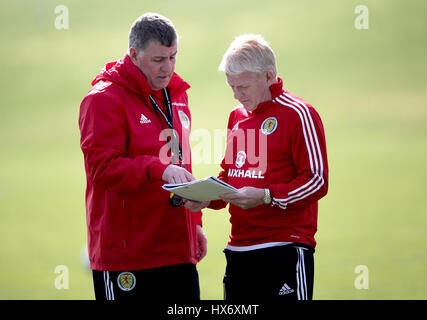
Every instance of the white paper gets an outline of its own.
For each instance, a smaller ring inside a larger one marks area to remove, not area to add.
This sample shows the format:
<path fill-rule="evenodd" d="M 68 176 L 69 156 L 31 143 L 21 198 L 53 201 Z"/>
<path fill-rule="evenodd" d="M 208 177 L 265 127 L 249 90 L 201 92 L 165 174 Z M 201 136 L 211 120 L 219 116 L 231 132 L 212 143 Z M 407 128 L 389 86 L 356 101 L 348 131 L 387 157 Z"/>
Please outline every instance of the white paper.
<path fill-rule="evenodd" d="M 182 184 L 164 184 L 162 188 L 186 199 L 197 201 L 201 201 L 216 200 L 220 199 L 219 195 L 226 193 L 232 193 L 237 192 L 237 189 L 222 181 L 213 176 L 202 179 Z"/>

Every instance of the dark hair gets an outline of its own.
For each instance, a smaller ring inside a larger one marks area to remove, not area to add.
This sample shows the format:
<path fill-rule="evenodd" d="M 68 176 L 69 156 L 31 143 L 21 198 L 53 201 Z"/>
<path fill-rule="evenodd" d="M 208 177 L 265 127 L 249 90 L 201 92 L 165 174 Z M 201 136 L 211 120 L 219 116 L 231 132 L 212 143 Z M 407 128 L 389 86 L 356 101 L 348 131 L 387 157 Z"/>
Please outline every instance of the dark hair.
<path fill-rule="evenodd" d="M 147 13 L 140 16 L 133 24 L 130 30 L 129 37 L 129 48 L 133 47 L 138 50 L 142 50 L 146 48 L 150 40 L 158 41 L 161 45 L 169 47 L 173 45 L 173 44 L 178 38 L 174 25 L 168 18 L 156 13 Z"/>

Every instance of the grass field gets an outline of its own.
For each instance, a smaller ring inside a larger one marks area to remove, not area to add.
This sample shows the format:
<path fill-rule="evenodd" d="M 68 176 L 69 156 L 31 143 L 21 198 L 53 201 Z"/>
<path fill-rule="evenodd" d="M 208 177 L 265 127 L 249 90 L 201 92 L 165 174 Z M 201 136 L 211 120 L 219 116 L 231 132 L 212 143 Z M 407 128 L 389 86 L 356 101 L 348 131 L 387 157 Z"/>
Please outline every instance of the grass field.
<path fill-rule="evenodd" d="M 427 201 L 425 183 L 427 179 L 427 46 L 426 39 L 427 3 L 415 0 L 317 1 L 313 0 L 289 1 L 222 0 L 210 1 L 98 1 L 65 0 L 60 3 L 69 8 L 69 30 L 58 30 L 55 26 L 57 1 L 1 1 L 0 5 L 0 66 L 3 74 L 0 80 L 0 276 L 0 299 L 94 299 L 91 276 L 82 266 L 81 257 L 86 238 L 84 198 L 85 182 L 83 159 L 79 146 L 78 115 L 80 101 L 89 89 L 91 81 L 105 63 L 122 57 L 126 50 L 129 27 L 140 14 L 149 11 L 159 12 L 172 19 L 180 35 L 180 45 L 176 71 L 193 86 L 189 93 L 194 129 L 225 129 L 229 112 L 236 104 L 222 74 L 217 71 L 222 55 L 234 37 L 242 33 L 260 33 L 267 39 L 275 51 L 280 75 L 284 80 L 286 89 L 304 98 L 318 109 L 326 130 L 330 171 L 330 193 L 320 201 L 318 243 L 315 259 L 315 299 L 427 299 L 427 278 L 423 275 L 427 267 Z M 199 265 L 202 299 L 222 299 L 222 279 L 225 263 L 222 251 L 227 241 L 230 228 L 228 212 L 205 210 L 204 228 L 208 238 L 208 255 Z M 355 29 L 355 7 L 363 3 L 369 10 L 369 29 Z M 69 289 L 55 289 L 55 267 L 63 264 L 69 269 Z M 217 173 L 220 167 L 212 161 L 193 166 L 196 177 L 200 178 Z M 356 267 L 362 265 L 369 269 L 369 288 L 356 289 Z M 193 138 L 192 145 L 201 143 Z"/>

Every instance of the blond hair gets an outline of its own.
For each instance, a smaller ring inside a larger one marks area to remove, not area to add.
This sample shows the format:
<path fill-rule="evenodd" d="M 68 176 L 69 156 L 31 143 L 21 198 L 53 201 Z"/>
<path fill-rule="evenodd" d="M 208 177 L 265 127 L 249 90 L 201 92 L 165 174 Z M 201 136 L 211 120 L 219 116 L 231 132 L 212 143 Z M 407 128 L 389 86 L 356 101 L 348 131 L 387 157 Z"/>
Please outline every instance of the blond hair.
<path fill-rule="evenodd" d="M 277 73 L 277 69 L 275 56 L 273 51 L 269 45 L 261 35 L 249 34 L 237 36 L 225 53 L 219 66 L 219 71 L 222 71 L 230 75 L 237 75 L 246 71 L 260 73 L 267 71 L 272 71 L 276 77 Z"/>

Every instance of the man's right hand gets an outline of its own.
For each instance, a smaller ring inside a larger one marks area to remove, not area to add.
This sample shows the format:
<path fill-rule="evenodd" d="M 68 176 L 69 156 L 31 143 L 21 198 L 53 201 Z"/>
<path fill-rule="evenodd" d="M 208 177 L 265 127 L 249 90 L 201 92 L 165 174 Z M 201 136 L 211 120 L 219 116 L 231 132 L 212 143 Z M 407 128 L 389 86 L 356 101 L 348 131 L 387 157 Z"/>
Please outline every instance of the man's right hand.
<path fill-rule="evenodd" d="M 188 209 L 193 212 L 198 212 L 205 208 L 209 206 L 210 202 L 211 201 L 208 201 L 198 202 L 185 199 L 184 200 L 184 206 Z"/>
<path fill-rule="evenodd" d="M 170 184 L 177 184 L 189 182 L 195 180 L 194 176 L 189 172 L 185 169 L 179 166 L 171 164 L 164 170 L 162 177 L 163 180 L 168 182 Z"/>

